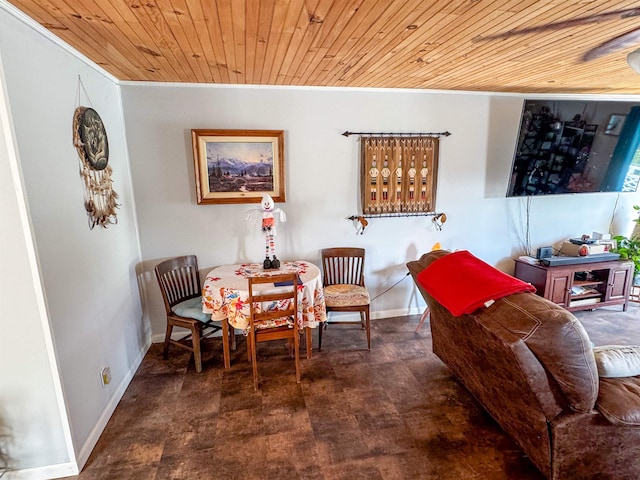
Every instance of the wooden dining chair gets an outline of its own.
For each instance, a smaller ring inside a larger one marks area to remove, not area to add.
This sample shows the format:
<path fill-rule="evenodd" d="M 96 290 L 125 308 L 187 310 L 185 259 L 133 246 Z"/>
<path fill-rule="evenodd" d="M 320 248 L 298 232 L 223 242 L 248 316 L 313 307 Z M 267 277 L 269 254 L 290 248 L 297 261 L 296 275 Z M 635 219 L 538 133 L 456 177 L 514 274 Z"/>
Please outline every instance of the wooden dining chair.
<path fill-rule="evenodd" d="M 223 330 L 223 338 L 226 333 L 221 325 L 211 319 L 211 315 L 203 313 L 202 307 L 201 284 L 196 255 L 189 255 L 172 258 L 155 265 L 155 272 L 164 302 L 167 321 L 163 352 L 163 358 L 168 358 L 169 344 L 191 351 L 194 356 L 196 371 L 202 373 L 201 344 L 201 339 L 208 337 L 218 331 Z M 189 333 L 177 339 L 172 339 L 173 327 L 179 327 L 189 330 Z M 228 342 L 228 337 L 222 340 Z M 230 333 L 233 337 L 233 328 Z"/>
<path fill-rule="evenodd" d="M 249 295 L 250 317 L 249 332 L 247 338 L 253 369 L 254 387 L 256 391 L 259 385 L 257 355 L 257 344 L 261 342 L 286 339 L 290 355 L 294 356 L 296 376 L 296 382 L 300 384 L 299 334 L 298 323 L 296 318 L 298 306 L 297 298 L 298 284 L 298 277 L 296 273 L 289 273 L 265 276 L 249 276 Z M 264 284 L 280 284 L 281 286 L 265 289 Z"/>
<path fill-rule="evenodd" d="M 323 278 L 323 287 L 327 313 L 332 311 L 339 312 L 359 312 L 361 321 L 331 321 L 330 324 L 360 324 L 362 328 L 366 330 L 367 340 L 367 348 L 371 349 L 370 318 L 370 297 L 364 281 L 364 270 L 365 250 L 360 248 L 337 247 L 339 248 L 326 248 L 321 251 Z M 323 329 L 328 328 L 329 322 L 325 322 L 324 328 L 320 325 L 319 332 L 319 349 L 321 349 Z"/>

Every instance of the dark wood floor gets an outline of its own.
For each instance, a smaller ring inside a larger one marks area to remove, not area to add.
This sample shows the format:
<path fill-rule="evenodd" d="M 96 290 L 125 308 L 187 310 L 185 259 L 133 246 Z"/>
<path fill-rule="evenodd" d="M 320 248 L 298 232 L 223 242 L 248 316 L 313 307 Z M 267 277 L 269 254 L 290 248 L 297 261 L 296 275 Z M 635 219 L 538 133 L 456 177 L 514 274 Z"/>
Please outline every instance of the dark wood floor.
<path fill-rule="evenodd" d="M 295 384 L 294 366 L 283 344 L 260 344 L 259 357 L 261 388 L 255 393 L 243 336 L 239 339 L 237 351 L 232 352 L 232 369 L 223 370 L 221 342 L 209 340 L 204 352 L 204 372 L 197 375 L 187 353 L 174 349 L 168 362 L 162 359 L 160 345 L 152 345 L 84 468 L 77 480 L 163 479 L 328 479 L 474 479 L 535 480 L 544 479 L 512 440 L 489 417 L 432 352 L 428 323 L 416 335 L 417 315 L 372 321 L 372 351 L 367 351 L 364 331 L 347 325 L 330 326 L 323 336 L 323 350 L 302 361 L 302 383 Z M 623 314 L 618 307 L 577 314 L 588 330 L 598 323 L 602 333 L 591 337 L 596 345 L 628 342 L 630 332 L 640 333 L 640 310 L 635 306 Z"/>

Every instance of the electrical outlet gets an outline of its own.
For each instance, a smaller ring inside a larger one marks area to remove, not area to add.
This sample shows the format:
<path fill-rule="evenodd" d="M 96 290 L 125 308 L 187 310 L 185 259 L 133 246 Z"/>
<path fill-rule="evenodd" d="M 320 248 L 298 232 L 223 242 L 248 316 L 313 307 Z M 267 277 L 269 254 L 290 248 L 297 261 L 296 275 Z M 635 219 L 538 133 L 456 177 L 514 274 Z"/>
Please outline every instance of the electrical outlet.
<path fill-rule="evenodd" d="M 103 367 L 100 373 L 102 387 L 107 385 L 110 384 L 111 380 L 111 374 L 110 367 Z"/>

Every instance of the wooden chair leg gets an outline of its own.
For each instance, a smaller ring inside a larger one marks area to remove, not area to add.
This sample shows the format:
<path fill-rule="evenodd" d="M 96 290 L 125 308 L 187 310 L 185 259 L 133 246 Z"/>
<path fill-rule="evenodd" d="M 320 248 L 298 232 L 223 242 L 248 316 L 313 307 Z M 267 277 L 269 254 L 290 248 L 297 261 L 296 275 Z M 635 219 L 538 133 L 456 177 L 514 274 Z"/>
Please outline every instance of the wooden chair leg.
<path fill-rule="evenodd" d="M 415 333 L 419 333 L 418 332 L 422 326 L 422 325 L 427 318 L 429 318 L 430 313 L 429 308 L 430 307 L 426 307 L 422 315 L 415 331 Z"/>
<path fill-rule="evenodd" d="M 306 352 L 306 357 L 307 359 L 311 359 L 312 355 L 312 329 L 309 327 L 305 327 Z"/>
<path fill-rule="evenodd" d="M 223 358 L 224 368 L 226 369 L 230 368 L 230 362 L 229 339 L 229 326 L 228 321 L 226 318 L 222 320 L 222 334 Z M 231 330 L 233 331 L 233 327 Z"/>
<path fill-rule="evenodd" d="M 300 363 L 299 352 L 299 336 L 296 332 L 293 339 L 294 345 L 294 349 L 296 376 L 296 383 L 301 383 Z"/>
<path fill-rule="evenodd" d="M 322 333 L 324 329 L 326 326 L 326 321 L 319 324 L 318 338 L 319 344 L 318 348 L 319 352 L 321 350 L 322 340 Z"/>
<path fill-rule="evenodd" d="M 173 325 L 168 322 L 167 324 L 165 338 L 163 350 L 163 358 L 166 359 L 168 358 L 168 350 L 172 333 L 173 327 Z"/>
<path fill-rule="evenodd" d="M 253 371 L 254 387 L 254 391 L 257 391 L 259 383 L 258 378 L 257 353 L 257 345 L 255 335 L 252 331 L 247 337 L 248 347 L 250 351 L 252 367 Z"/>
<path fill-rule="evenodd" d="M 200 346 L 201 329 L 199 325 L 195 325 L 191 328 L 192 336 L 192 341 L 193 351 L 196 369 L 197 374 L 202 372 L 201 344 Z"/>
<path fill-rule="evenodd" d="M 367 308 L 364 313 L 365 313 L 366 330 L 367 340 L 368 350 L 372 349 L 371 348 L 371 343 L 370 322 L 370 312 L 368 306 Z"/>

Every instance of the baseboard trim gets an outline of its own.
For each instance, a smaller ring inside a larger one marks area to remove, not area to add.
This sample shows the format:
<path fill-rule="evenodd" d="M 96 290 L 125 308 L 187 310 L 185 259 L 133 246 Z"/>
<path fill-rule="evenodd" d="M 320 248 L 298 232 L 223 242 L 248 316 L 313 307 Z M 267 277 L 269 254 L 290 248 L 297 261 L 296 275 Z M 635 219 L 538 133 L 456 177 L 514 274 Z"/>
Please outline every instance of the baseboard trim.
<path fill-rule="evenodd" d="M 73 462 L 67 462 L 61 464 L 49 465 L 41 467 L 29 468 L 18 470 L 8 471 L 5 478 L 8 480 L 43 480 L 55 478 L 59 478 L 77 475 L 79 471 L 77 464 Z"/>

